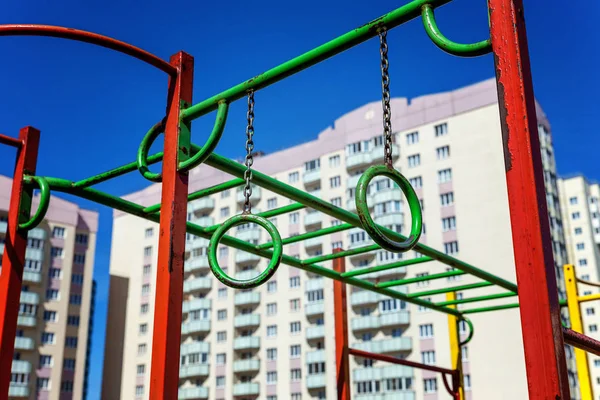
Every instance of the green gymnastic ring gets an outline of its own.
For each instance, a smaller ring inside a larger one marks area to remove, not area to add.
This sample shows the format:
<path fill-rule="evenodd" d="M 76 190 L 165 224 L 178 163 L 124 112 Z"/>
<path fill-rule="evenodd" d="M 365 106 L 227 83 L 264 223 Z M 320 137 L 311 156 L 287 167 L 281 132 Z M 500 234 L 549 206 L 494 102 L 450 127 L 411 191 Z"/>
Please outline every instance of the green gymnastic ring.
<path fill-rule="evenodd" d="M 48 182 L 43 177 L 35 176 L 30 176 L 26 178 L 26 183 L 31 184 L 29 183 L 35 182 L 39 186 L 40 192 L 40 199 L 39 203 L 38 208 L 32 217 L 27 221 L 18 225 L 18 228 L 25 231 L 28 231 L 38 226 L 43 220 L 45 216 L 49 206 L 50 198 L 50 188 Z"/>
<path fill-rule="evenodd" d="M 469 327 L 469 333 L 466 339 L 462 341 L 460 341 L 459 346 L 461 347 L 465 345 L 471 341 L 473 337 L 474 333 L 474 326 L 471 320 L 466 317 L 462 316 L 460 318 L 459 316 L 459 321 L 465 321 Z"/>
<path fill-rule="evenodd" d="M 280 264 L 283 252 L 282 250 L 283 246 L 281 237 L 276 227 L 268 220 L 257 215 L 249 214 L 241 214 L 232 217 L 226 221 L 215 231 L 210 240 L 208 251 L 208 259 L 210 268 L 217 279 L 227 286 L 237 289 L 248 289 L 257 287 L 269 280 L 276 271 Z M 220 241 L 227 231 L 234 227 L 247 223 L 254 223 L 264 228 L 270 234 L 273 244 L 273 253 L 270 261 L 266 269 L 261 273 L 255 277 L 247 280 L 238 280 L 231 277 L 219 266 L 217 256 L 217 248 Z"/>
<path fill-rule="evenodd" d="M 377 165 L 369 168 L 361 177 L 357 186 L 355 198 L 357 213 L 363 228 L 375 242 L 388 251 L 397 252 L 405 252 L 410 250 L 418 243 L 422 230 L 422 213 L 419 200 L 414 190 L 407 179 L 392 167 L 385 165 Z M 405 241 L 399 242 L 392 239 L 385 235 L 375 223 L 370 214 L 367 202 L 367 195 L 369 183 L 375 176 L 385 176 L 393 180 L 400 188 L 406 197 L 410 208 L 412 218 L 410 234 Z"/>

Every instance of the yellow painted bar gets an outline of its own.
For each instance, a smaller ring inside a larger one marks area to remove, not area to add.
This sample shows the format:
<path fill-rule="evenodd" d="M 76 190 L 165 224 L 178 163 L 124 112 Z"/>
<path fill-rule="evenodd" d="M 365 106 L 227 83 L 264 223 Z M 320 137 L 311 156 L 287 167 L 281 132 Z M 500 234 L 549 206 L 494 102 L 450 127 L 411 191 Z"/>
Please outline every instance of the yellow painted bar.
<path fill-rule="evenodd" d="M 579 303 L 585 302 L 589 301 L 600 300 L 600 293 L 598 294 L 586 295 L 582 296 L 578 296 L 577 299 Z"/>
<path fill-rule="evenodd" d="M 583 329 L 579 301 L 575 269 L 573 265 L 568 264 L 564 266 L 564 273 L 566 286 L 567 300 L 571 329 L 576 332 L 583 333 Z M 578 378 L 581 395 L 581 400 L 592 400 L 593 396 L 591 386 L 588 361 L 586 351 L 574 347 L 576 361 Z"/>
<path fill-rule="evenodd" d="M 450 352 L 452 364 L 452 368 L 460 370 L 460 375 L 459 400 L 465 400 L 464 391 L 464 385 L 462 367 L 462 357 L 460 345 L 460 336 L 458 326 L 458 318 L 452 315 L 448 315 L 449 338 L 450 344 Z M 446 295 L 446 301 L 452 301 L 456 300 L 456 292 L 448 292 Z M 456 308 L 456 305 L 449 305 L 448 308 Z"/>

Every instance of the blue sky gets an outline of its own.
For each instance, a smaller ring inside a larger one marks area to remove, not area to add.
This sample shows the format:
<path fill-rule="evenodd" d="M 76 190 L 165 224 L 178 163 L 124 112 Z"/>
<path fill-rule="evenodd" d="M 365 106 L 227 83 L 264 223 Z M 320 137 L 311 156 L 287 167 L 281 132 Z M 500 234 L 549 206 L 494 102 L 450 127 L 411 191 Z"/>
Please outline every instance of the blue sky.
<path fill-rule="evenodd" d="M 104 1 L 24 1 L 3 4 L 0 22 L 61 25 L 100 33 L 129 42 L 165 58 L 182 49 L 195 56 L 195 103 L 369 21 L 405 2 L 376 1 L 306 0 L 292 7 L 288 2 L 260 1 L 251 3 L 234 0 L 226 2 Z M 164 115 L 166 88 L 165 74 L 129 57 L 90 45 L 50 38 L 0 37 L 0 132 L 16 136 L 20 127 L 31 124 L 42 131 L 38 173 L 77 180 L 134 160 L 138 144 L 149 127 Z M 599 88 L 597 43 L 600 38 L 588 15 L 600 15 L 600 2 L 586 2 L 587 15 L 574 7 L 552 6 L 544 0 L 525 0 L 535 93 L 552 123 L 559 174 L 581 173 L 599 180 L 597 149 L 600 143 L 596 119 Z M 373 40 L 256 94 L 256 149 L 271 152 L 312 139 L 339 116 L 367 102 L 380 99 L 379 44 Z M 428 40 L 419 21 L 413 21 L 389 33 L 391 88 L 392 96 L 412 97 L 452 89 L 494 76 L 492 56 L 461 60 L 444 54 Z M 98 284 L 90 389 L 90 400 L 99 399 L 108 286 L 108 272 L 112 215 L 110 210 L 75 198 L 80 205 L 100 211 L 100 226 L 94 276 Z M 438 25 L 446 35 L 456 41 L 471 42 L 487 37 L 486 1 L 457 0 L 437 11 Z M 243 154 L 245 109 L 243 100 L 232 105 L 224 135 L 217 151 L 225 156 L 238 157 Z M 119 196 L 142 188 L 149 183 L 134 173 L 98 187 Z M 200 145 L 212 124 L 211 115 L 194 122 L 193 140 Z M 11 175 L 14 152 L 0 145 L 0 174 Z"/>

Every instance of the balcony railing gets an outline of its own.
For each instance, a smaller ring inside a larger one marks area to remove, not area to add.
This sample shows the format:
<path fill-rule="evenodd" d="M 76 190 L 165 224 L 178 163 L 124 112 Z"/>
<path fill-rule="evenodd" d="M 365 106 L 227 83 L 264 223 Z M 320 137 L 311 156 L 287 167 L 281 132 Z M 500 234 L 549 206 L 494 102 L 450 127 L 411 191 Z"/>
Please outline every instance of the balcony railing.
<path fill-rule="evenodd" d="M 186 313 L 192 311 L 203 309 L 211 309 L 211 300 L 206 298 L 196 298 L 184 301 L 182 304 L 182 312 Z"/>
<path fill-rule="evenodd" d="M 233 389 L 233 396 L 249 396 L 258 395 L 260 392 L 260 386 L 258 383 L 248 382 L 240 383 L 234 384 Z"/>
<path fill-rule="evenodd" d="M 260 315 L 258 314 L 242 314 L 244 315 L 239 315 L 234 318 L 234 327 L 237 328 L 254 327 L 260 325 Z"/>
<path fill-rule="evenodd" d="M 204 212 L 211 211 L 215 206 L 215 200 L 209 197 L 205 197 L 197 200 L 191 201 L 193 202 L 188 203 L 188 210 L 191 212 Z"/>
<path fill-rule="evenodd" d="M 205 342 L 195 341 L 197 342 L 185 343 L 187 344 L 182 344 L 181 347 L 180 353 L 182 356 L 195 353 L 209 353 L 210 349 L 210 344 L 209 342 Z"/>
<path fill-rule="evenodd" d="M 254 291 L 249 292 L 239 292 L 235 294 L 234 305 L 239 306 L 252 305 L 260 303 L 261 297 L 260 292 Z M 255 274 L 255 271 L 250 271 L 254 274 Z"/>
<path fill-rule="evenodd" d="M 325 373 L 320 373 L 322 374 L 310 374 L 307 376 L 306 383 L 308 389 L 316 389 L 321 388 L 326 386 L 326 377 Z"/>
<path fill-rule="evenodd" d="M 260 370 L 260 360 L 256 359 L 245 359 L 243 360 L 238 360 L 233 363 L 233 371 L 236 373 L 252 372 Z"/>
<path fill-rule="evenodd" d="M 242 350 L 255 349 L 260 348 L 260 337 L 252 336 L 245 336 L 239 337 L 234 339 L 234 350 Z"/>
<path fill-rule="evenodd" d="M 357 343 L 351 346 L 351 347 L 356 349 L 374 353 L 382 353 L 403 352 L 412 351 L 412 339 L 409 337 L 398 337 L 389 339 L 369 341 Z"/>
<path fill-rule="evenodd" d="M 305 313 L 307 316 L 311 316 L 320 315 L 324 314 L 324 304 L 323 300 L 318 302 L 312 302 L 306 303 L 305 308 Z"/>
<path fill-rule="evenodd" d="M 208 388 L 200 386 L 195 387 L 179 388 L 178 393 L 178 400 L 185 400 L 208 399 Z"/>
<path fill-rule="evenodd" d="M 305 185 L 307 185 L 320 181 L 321 176 L 321 172 L 320 169 L 316 169 L 309 171 L 305 171 L 303 174 L 303 181 Z"/>
<path fill-rule="evenodd" d="M 210 331 L 211 325 L 211 321 L 207 319 L 208 320 L 189 320 L 182 323 L 181 334 L 185 334 L 206 333 Z"/>
<path fill-rule="evenodd" d="M 356 331 L 378 329 L 387 327 L 408 325 L 410 322 L 410 316 L 409 312 L 405 310 L 401 310 L 401 311 L 372 316 L 365 316 L 353 318 L 351 321 L 352 330 Z"/>
<path fill-rule="evenodd" d="M 306 331 L 306 337 L 308 340 L 312 340 L 324 338 L 325 332 L 324 325 L 321 325 L 317 326 L 312 326 L 307 328 Z"/>
<path fill-rule="evenodd" d="M 207 290 L 212 288 L 213 279 L 208 277 L 200 277 L 189 280 L 184 281 L 184 293 L 188 293 L 201 290 Z"/>
<path fill-rule="evenodd" d="M 15 337 L 15 341 L 14 343 L 15 349 L 22 350 L 32 350 L 34 347 L 34 342 L 32 338 L 26 337 Z"/>
<path fill-rule="evenodd" d="M 184 262 L 184 272 L 201 272 L 209 270 L 208 256 L 199 256 L 197 257 L 192 257 Z"/>
<path fill-rule="evenodd" d="M 193 364 L 189 365 L 181 366 L 179 375 L 180 379 L 184 378 L 201 377 L 209 375 L 209 363 L 203 364 Z"/>

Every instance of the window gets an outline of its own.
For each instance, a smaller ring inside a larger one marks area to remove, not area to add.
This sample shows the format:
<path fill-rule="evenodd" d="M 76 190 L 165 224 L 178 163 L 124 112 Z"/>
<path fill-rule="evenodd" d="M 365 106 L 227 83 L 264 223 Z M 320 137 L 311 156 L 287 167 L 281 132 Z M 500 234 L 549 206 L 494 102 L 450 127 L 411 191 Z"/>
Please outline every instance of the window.
<path fill-rule="evenodd" d="M 580 212 L 573 212 L 571 215 L 572 219 L 575 220 L 580 219 Z"/>
<path fill-rule="evenodd" d="M 50 332 L 43 332 L 42 335 L 41 340 L 42 344 L 46 345 L 47 344 L 54 344 L 55 342 L 55 334 Z"/>
<path fill-rule="evenodd" d="M 223 309 L 222 310 L 218 310 L 217 315 L 217 319 L 220 320 L 225 320 L 227 317 L 227 310 Z"/>
<path fill-rule="evenodd" d="M 34 248 L 38 248 L 38 249 L 43 247 L 43 241 L 40 239 L 35 239 L 29 238 L 27 243 L 27 247 Z"/>
<path fill-rule="evenodd" d="M 37 388 L 40 390 L 49 390 L 50 388 L 50 379 L 48 378 L 37 378 Z"/>
<path fill-rule="evenodd" d="M 229 207 L 224 207 L 220 208 L 220 216 L 223 217 L 228 217 L 230 215 L 230 211 Z"/>
<path fill-rule="evenodd" d="M 443 231 L 447 231 L 456 230 L 456 217 L 452 216 L 453 217 L 442 218 L 442 225 Z"/>
<path fill-rule="evenodd" d="M 412 155 L 408 156 L 408 167 L 410 168 L 415 167 L 420 165 L 420 154 L 414 154 L 416 155 Z"/>
<path fill-rule="evenodd" d="M 450 154 L 450 147 L 448 146 L 443 146 L 436 149 L 436 155 L 438 160 L 441 160 L 449 158 Z"/>
<path fill-rule="evenodd" d="M 419 337 L 422 338 L 429 338 L 433 337 L 434 333 L 433 326 L 432 324 L 425 324 L 423 325 L 419 325 Z"/>
<path fill-rule="evenodd" d="M 406 309 L 406 305 L 405 302 L 397 299 L 384 299 L 386 300 L 381 300 L 379 303 L 379 309 L 381 313 L 386 313 L 399 311 L 397 310 L 401 309 Z"/>
<path fill-rule="evenodd" d="M 581 279 L 584 280 L 589 281 L 590 277 L 590 275 L 589 274 L 585 274 L 581 276 Z"/>
<path fill-rule="evenodd" d="M 355 232 L 350 234 L 349 237 L 351 244 L 353 244 L 366 241 L 367 240 L 367 236 L 365 232 L 363 231 L 358 231 L 360 232 Z"/>
<path fill-rule="evenodd" d="M 341 225 L 342 222 L 339 220 L 331 220 L 331 226 L 336 226 Z"/>
<path fill-rule="evenodd" d="M 220 195 L 221 199 L 222 199 L 230 197 L 231 191 L 229 190 L 224 190 L 226 191 L 222 191 Z"/>
<path fill-rule="evenodd" d="M 454 203 L 454 199 L 453 192 L 449 192 L 440 195 L 441 205 L 444 206 L 448 206 L 453 204 Z"/>
<path fill-rule="evenodd" d="M 277 334 L 277 326 L 275 325 L 269 325 L 271 326 L 267 326 L 267 337 L 275 337 Z"/>
<path fill-rule="evenodd" d="M 578 265 L 581 266 L 586 266 L 587 264 L 587 259 L 579 259 L 578 261 Z"/>
<path fill-rule="evenodd" d="M 447 123 L 444 123 L 437 125 L 434 127 L 435 133 L 435 137 L 438 137 L 446 135 L 448 132 L 448 130 Z"/>
<path fill-rule="evenodd" d="M 266 400 L 277 400 L 277 396 L 275 395 L 268 395 Z"/>
<path fill-rule="evenodd" d="M 333 206 L 340 207 L 342 206 L 342 198 L 340 197 L 334 197 L 336 198 L 332 198 L 330 201 Z"/>
<path fill-rule="evenodd" d="M 432 378 L 428 379 L 424 379 L 424 392 L 427 393 L 433 393 L 437 392 L 437 379 L 435 378 Z"/>
<path fill-rule="evenodd" d="M 402 211 L 401 210 L 400 200 L 394 200 L 392 201 L 388 201 L 381 203 L 375 204 L 374 211 L 375 215 L 384 215 L 390 213 Z"/>
<path fill-rule="evenodd" d="M 51 355 L 40 355 L 40 359 L 39 364 L 40 364 L 40 368 L 49 367 L 51 367 L 53 364 L 53 359 Z"/>
<path fill-rule="evenodd" d="M 71 296 L 70 294 L 69 303 L 72 305 L 81 305 L 82 303 L 82 296 L 78 294 L 72 294 Z"/>
<path fill-rule="evenodd" d="M 367 152 L 369 149 L 369 141 L 361 141 L 350 144 L 349 143 L 346 147 L 346 155 L 348 156 L 361 153 L 363 152 Z"/>
<path fill-rule="evenodd" d="M 152 246 L 148 246 L 144 248 L 144 255 L 145 257 L 149 257 L 152 256 Z"/>
<path fill-rule="evenodd" d="M 309 374 L 322 374 L 326 372 L 325 369 L 325 362 L 318 362 L 316 363 L 309 363 L 308 366 L 308 370 Z"/>
<path fill-rule="evenodd" d="M 267 360 L 272 361 L 276 360 L 277 358 L 277 349 L 275 348 L 268 348 L 266 351 L 267 356 Z"/>
<path fill-rule="evenodd" d="M 148 330 L 148 324 L 146 323 L 144 323 L 139 325 L 139 333 L 140 335 L 144 335 L 147 334 Z"/>
<path fill-rule="evenodd" d="M 62 270 L 57 268 L 50 268 L 49 271 L 49 277 L 52 279 L 61 279 L 62 277 Z"/>
<path fill-rule="evenodd" d="M 423 185 L 423 181 L 421 176 L 417 176 L 419 177 L 414 177 L 409 179 L 409 182 L 413 188 L 421 188 Z"/>
<path fill-rule="evenodd" d="M 293 172 L 288 174 L 288 182 L 290 183 L 294 183 L 299 181 L 299 172 Z"/>
<path fill-rule="evenodd" d="M 88 242 L 88 236 L 89 235 L 80 233 L 75 235 L 75 242 L 78 244 L 86 245 Z"/>
<path fill-rule="evenodd" d="M 575 228 L 574 231 L 575 235 L 579 235 L 582 234 L 582 228 Z"/>
<path fill-rule="evenodd" d="M 595 309 L 592 307 L 588 307 L 590 308 L 586 308 L 586 315 L 595 315 Z"/>
<path fill-rule="evenodd" d="M 423 364 L 427 364 L 430 365 L 435 364 L 435 351 L 425 351 L 421 352 L 421 359 Z"/>
<path fill-rule="evenodd" d="M 299 334 L 301 331 L 301 323 L 300 321 L 290 322 L 290 332 L 293 334 Z"/>
<path fill-rule="evenodd" d="M 227 288 L 219 288 L 218 291 L 218 298 L 227 298 Z"/>
<path fill-rule="evenodd" d="M 290 310 L 293 311 L 298 311 L 300 308 L 300 299 L 291 299 L 290 302 Z"/>
<path fill-rule="evenodd" d="M 267 384 L 275 384 L 277 381 L 277 372 L 275 371 L 270 371 L 272 372 L 267 372 Z"/>
<path fill-rule="evenodd" d="M 277 198 L 271 198 L 267 200 L 267 207 L 268 209 L 272 209 L 277 207 Z"/>
<path fill-rule="evenodd" d="M 61 384 L 61 392 L 72 392 L 73 390 L 73 381 L 67 380 L 69 381 L 62 381 Z M 142 388 L 143 390 L 143 385 Z"/>
<path fill-rule="evenodd" d="M 52 231 L 52 237 L 55 238 L 64 238 L 65 236 L 65 229 L 66 228 L 62 227 L 55 226 Z"/>
<path fill-rule="evenodd" d="M 584 243 L 581 242 L 576 244 L 576 249 L 579 250 L 583 250 L 585 246 L 584 247 Z"/>
<path fill-rule="evenodd" d="M 592 324 L 590 325 L 589 326 L 589 331 L 592 332 L 597 332 L 598 329 L 596 324 Z"/>
<path fill-rule="evenodd" d="M 289 223 L 292 224 L 298 224 L 299 222 L 299 214 L 298 212 L 294 212 L 289 214 Z"/>
<path fill-rule="evenodd" d="M 461 351 L 462 361 L 468 361 L 468 347 L 466 345 L 461 347 Z"/>
<path fill-rule="evenodd" d="M 336 248 L 342 249 L 343 247 L 343 242 L 341 241 L 335 241 L 337 242 L 332 242 L 332 249 L 338 249 Z"/>
<path fill-rule="evenodd" d="M 340 166 L 341 162 L 341 158 L 340 155 L 329 156 L 329 167 L 335 167 Z"/>
<path fill-rule="evenodd" d="M 277 282 L 276 280 L 272 280 L 267 283 L 267 292 L 272 293 L 276 292 L 277 290 Z"/>
<path fill-rule="evenodd" d="M 341 186 L 341 176 L 336 176 L 331 178 L 330 179 L 330 187 L 332 188 L 336 188 Z"/>
<path fill-rule="evenodd" d="M 221 332 L 217 332 L 217 342 L 222 342 L 226 341 L 226 331 L 219 331 Z"/>
<path fill-rule="evenodd" d="M 290 348 L 290 358 L 299 358 L 301 355 L 301 345 L 291 345 Z"/>
<path fill-rule="evenodd" d="M 65 347 L 70 348 L 77 348 L 78 344 L 78 339 L 77 337 L 67 336 L 65 339 Z"/>
<path fill-rule="evenodd" d="M 417 282 L 417 287 L 429 286 L 429 281 L 427 280 L 423 281 L 421 281 Z M 418 278 L 429 276 L 428 275 L 430 274 L 427 272 L 423 272 L 425 273 L 418 273 L 414 276 Z"/>
<path fill-rule="evenodd" d="M 457 254 L 459 250 L 458 243 L 457 241 L 454 241 L 445 243 L 444 244 L 445 253 L 449 255 L 456 254 Z"/>
<path fill-rule="evenodd" d="M 80 322 L 80 318 L 79 316 L 69 315 L 67 320 L 67 324 L 73 326 L 79 326 Z"/>
<path fill-rule="evenodd" d="M 289 284 L 290 288 L 299 288 L 300 286 L 300 276 L 294 276 L 296 277 L 291 277 L 289 280 Z"/>
<path fill-rule="evenodd" d="M 417 132 L 411 132 L 406 135 L 407 142 L 407 146 L 408 145 L 414 144 L 419 142 L 419 133 Z"/>
<path fill-rule="evenodd" d="M 324 290 L 322 289 L 318 289 L 316 290 L 312 290 L 307 292 L 307 301 L 310 302 L 318 302 L 323 300 L 324 298 Z"/>
<path fill-rule="evenodd" d="M 595 361 L 594 359 L 594 366 L 596 367 L 600 367 L 600 359 L 596 359 Z"/>
<path fill-rule="evenodd" d="M 46 294 L 47 301 L 48 300 L 59 300 L 59 290 L 53 289 L 47 289 Z"/>
<path fill-rule="evenodd" d="M 68 370 L 75 370 L 76 362 L 76 360 L 74 359 L 69 358 L 65 358 L 63 362 L 63 369 Z"/>
<path fill-rule="evenodd" d="M 301 395 L 302 397 L 301 393 L 292 393 L 291 398 L 291 400 L 300 400 L 302 399 Z"/>
<path fill-rule="evenodd" d="M 271 303 L 267 304 L 267 315 L 273 315 L 277 314 L 277 303 Z"/>
<path fill-rule="evenodd" d="M 56 322 L 58 318 L 58 315 L 56 311 L 53 311 L 45 310 L 43 315 L 44 321 L 51 322 Z"/>
<path fill-rule="evenodd" d="M 64 249 L 61 247 L 51 247 L 51 256 L 55 258 L 62 258 L 64 254 Z"/>
<path fill-rule="evenodd" d="M 149 309 L 149 305 L 147 303 L 140 305 L 140 314 L 144 314 L 148 313 Z"/>
<path fill-rule="evenodd" d="M 145 231 L 145 238 L 149 238 L 153 236 L 153 228 L 146 228 Z"/>
<path fill-rule="evenodd" d="M 143 286 L 142 284 L 142 289 L 141 291 L 142 295 L 149 295 L 150 291 L 150 285 L 148 284 L 144 284 Z"/>
<path fill-rule="evenodd" d="M 225 385 L 225 376 L 217 376 L 216 379 L 216 387 L 224 387 Z"/>
<path fill-rule="evenodd" d="M 293 381 L 298 381 L 302 379 L 301 369 L 291 369 L 290 372 L 290 380 Z"/>
<path fill-rule="evenodd" d="M 465 374 L 463 377 L 463 379 L 464 389 L 468 391 L 469 390 L 471 390 L 471 379 L 470 374 Z"/>
<path fill-rule="evenodd" d="M 306 172 L 315 171 L 320 169 L 320 159 L 316 159 L 306 162 L 305 163 L 305 170 Z"/>
<path fill-rule="evenodd" d="M 574 205 L 578 204 L 578 200 L 577 197 L 570 197 L 569 199 L 569 203 L 572 205 Z"/>
<path fill-rule="evenodd" d="M 452 180 L 452 171 L 449 167 L 448 169 L 439 170 L 438 173 L 438 183 L 442 183 L 449 182 Z"/>
<path fill-rule="evenodd" d="M 216 355 L 216 364 L 219 365 L 225 365 L 226 361 L 226 353 L 219 353 L 217 354 Z"/>
<path fill-rule="evenodd" d="M 75 253 L 74 255 L 73 262 L 76 264 L 85 264 L 85 254 L 81 253 Z"/>

